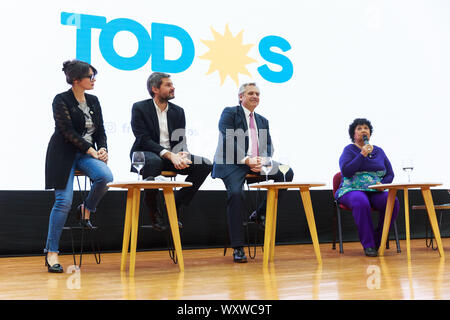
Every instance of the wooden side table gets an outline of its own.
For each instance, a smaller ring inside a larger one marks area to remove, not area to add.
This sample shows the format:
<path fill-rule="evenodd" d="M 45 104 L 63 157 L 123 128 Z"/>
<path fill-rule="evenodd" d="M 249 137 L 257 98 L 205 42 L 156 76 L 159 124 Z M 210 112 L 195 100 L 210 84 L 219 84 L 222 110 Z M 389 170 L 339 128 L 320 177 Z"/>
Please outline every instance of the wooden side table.
<path fill-rule="evenodd" d="M 121 271 L 125 270 L 127 255 L 130 246 L 130 260 L 129 271 L 130 275 L 134 275 L 136 254 L 140 202 L 140 193 L 141 189 L 162 189 L 166 204 L 170 226 L 179 267 L 180 271 L 184 271 L 184 263 L 182 253 L 181 241 L 180 239 L 177 214 L 173 189 L 177 187 L 188 187 L 193 185 L 189 182 L 163 181 L 137 181 L 133 182 L 113 182 L 108 184 L 109 187 L 127 189 L 127 199 L 125 217 L 123 240 L 121 262 Z"/>
<path fill-rule="evenodd" d="M 407 242 L 407 257 L 410 258 L 410 253 L 411 249 L 410 244 L 410 233 L 409 210 L 408 189 L 420 188 L 423 196 L 430 223 L 435 236 L 439 252 L 441 258 L 445 258 L 438 224 L 434 205 L 430 189 L 432 187 L 442 185 L 442 183 L 394 183 L 390 184 L 383 184 L 373 185 L 368 187 L 382 191 L 388 189 L 388 198 L 386 207 L 385 216 L 379 253 L 380 256 L 384 255 L 384 252 L 390 225 L 393 211 L 395 198 L 398 190 L 401 189 L 404 191 L 405 215 L 406 238 Z"/>
<path fill-rule="evenodd" d="M 272 263 L 274 259 L 274 253 L 276 229 L 277 212 L 278 194 L 278 190 L 292 188 L 299 189 L 301 196 L 308 224 L 317 260 L 320 264 L 322 262 L 316 227 L 310 193 L 310 187 L 326 186 L 322 183 L 310 183 L 288 182 L 277 182 L 275 183 L 263 182 L 261 183 L 252 184 L 248 187 L 255 188 L 267 189 L 267 202 L 265 230 L 264 249 L 263 266 L 268 266 L 269 259 Z"/>

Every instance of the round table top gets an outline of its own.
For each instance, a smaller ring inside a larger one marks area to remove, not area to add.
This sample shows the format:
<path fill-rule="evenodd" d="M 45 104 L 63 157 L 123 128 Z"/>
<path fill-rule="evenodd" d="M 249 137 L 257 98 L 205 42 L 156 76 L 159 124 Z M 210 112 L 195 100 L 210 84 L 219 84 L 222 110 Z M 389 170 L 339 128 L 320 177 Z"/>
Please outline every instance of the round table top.
<path fill-rule="evenodd" d="M 327 185 L 325 183 L 311 182 L 297 182 L 294 181 L 290 182 L 263 182 L 251 184 L 250 183 L 249 187 L 254 188 L 263 188 L 268 189 L 272 188 L 279 189 L 293 188 L 310 187 L 316 187 L 323 186 Z"/>
<path fill-rule="evenodd" d="M 421 183 L 416 182 L 412 183 L 399 183 L 381 184 L 373 185 L 369 186 L 369 188 L 376 189 L 395 189 L 416 188 L 429 187 L 433 187 L 442 185 L 442 183 L 437 183 L 425 182 Z"/>
<path fill-rule="evenodd" d="M 176 181 L 123 181 L 119 182 L 112 182 L 107 184 L 108 187 L 125 188 L 125 189 L 132 188 L 150 189 L 169 188 L 184 187 L 188 187 L 192 186 L 192 182 Z"/>

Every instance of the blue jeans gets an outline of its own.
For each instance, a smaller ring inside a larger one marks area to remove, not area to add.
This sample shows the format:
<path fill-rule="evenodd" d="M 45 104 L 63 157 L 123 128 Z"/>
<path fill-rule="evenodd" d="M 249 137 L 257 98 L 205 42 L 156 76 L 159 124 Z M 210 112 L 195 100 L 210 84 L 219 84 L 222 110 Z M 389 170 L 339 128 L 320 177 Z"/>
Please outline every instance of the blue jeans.
<path fill-rule="evenodd" d="M 55 189 L 55 202 L 51 211 L 50 215 L 48 233 L 46 247 L 43 252 L 55 252 L 59 253 L 59 243 L 62 231 L 66 221 L 67 217 L 72 205 L 73 195 L 73 186 L 75 169 L 81 171 L 91 179 L 92 184 L 88 195 L 84 201 L 84 207 L 91 212 L 95 212 L 99 202 L 108 189 L 107 184 L 113 181 L 113 176 L 109 168 L 103 161 L 93 158 L 89 155 L 85 154 L 77 153 L 74 160 L 65 189 Z"/>

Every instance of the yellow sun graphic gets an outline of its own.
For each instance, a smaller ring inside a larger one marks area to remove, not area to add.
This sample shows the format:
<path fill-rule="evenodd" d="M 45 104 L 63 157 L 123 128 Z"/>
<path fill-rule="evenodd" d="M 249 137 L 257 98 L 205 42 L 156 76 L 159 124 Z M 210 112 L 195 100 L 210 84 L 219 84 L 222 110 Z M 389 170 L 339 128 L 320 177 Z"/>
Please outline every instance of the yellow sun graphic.
<path fill-rule="evenodd" d="M 211 61 L 209 69 L 206 75 L 208 75 L 218 70 L 221 80 L 221 85 L 223 84 L 227 76 L 230 76 L 239 86 L 238 73 L 251 76 L 246 67 L 246 65 L 257 61 L 247 56 L 250 49 L 255 44 L 243 44 L 243 29 L 235 38 L 231 33 L 227 23 L 224 35 L 217 33 L 211 26 L 211 30 L 215 40 L 201 40 L 209 49 L 209 51 L 198 58 Z"/>

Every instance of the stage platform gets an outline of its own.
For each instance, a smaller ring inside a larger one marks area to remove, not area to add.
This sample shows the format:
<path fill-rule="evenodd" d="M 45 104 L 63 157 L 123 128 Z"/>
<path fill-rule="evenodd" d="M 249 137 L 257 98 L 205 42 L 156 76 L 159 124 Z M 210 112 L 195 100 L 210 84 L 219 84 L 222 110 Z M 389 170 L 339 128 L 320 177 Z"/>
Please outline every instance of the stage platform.
<path fill-rule="evenodd" d="M 426 246 L 424 239 L 414 239 L 412 243 L 411 259 L 407 260 L 406 249 L 397 254 L 394 246 L 387 250 L 384 257 L 369 258 L 364 255 L 359 242 L 346 242 L 344 255 L 332 249 L 329 243 L 320 245 L 323 261 L 321 265 L 317 263 L 312 245 L 277 245 L 275 249 L 275 260 L 265 269 L 262 265 L 262 251 L 259 247 L 256 257 L 245 264 L 232 263 L 231 251 L 224 257 L 222 249 L 200 249 L 184 250 L 185 272 L 180 272 L 178 266 L 170 259 L 167 251 L 138 252 L 134 278 L 120 271 L 120 253 L 103 253 L 101 263 L 97 265 L 92 254 L 84 255 L 82 269 L 74 269 L 72 255 L 62 255 L 60 259 L 66 272 L 59 274 L 49 274 L 46 269 L 43 256 L 0 258 L 0 300 L 177 300 L 182 307 L 187 300 L 190 306 L 197 300 L 259 300 L 263 301 L 277 300 L 450 300 L 450 263 L 440 258 L 438 252 Z M 450 239 L 446 237 L 443 241 L 445 251 L 449 253 Z M 406 246 L 405 241 L 401 241 L 402 249 Z"/>

